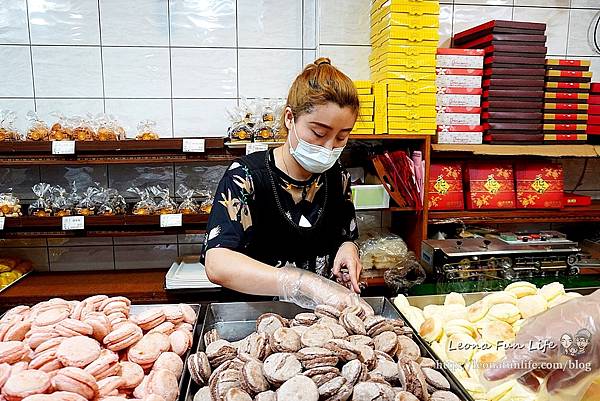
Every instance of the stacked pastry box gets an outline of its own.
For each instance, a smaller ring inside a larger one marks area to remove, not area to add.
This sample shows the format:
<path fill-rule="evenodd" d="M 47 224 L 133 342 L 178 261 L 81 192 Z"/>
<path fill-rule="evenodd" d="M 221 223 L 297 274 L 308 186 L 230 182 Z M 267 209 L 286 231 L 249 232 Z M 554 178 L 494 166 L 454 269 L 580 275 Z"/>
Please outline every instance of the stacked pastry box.
<path fill-rule="evenodd" d="M 462 167 L 461 163 L 455 162 L 447 162 L 443 163 L 431 163 L 430 168 L 428 194 L 429 210 L 464 210 L 464 205 L 463 178 L 462 173 Z"/>
<path fill-rule="evenodd" d="M 564 186 L 563 169 L 561 164 L 538 162 L 521 162 L 516 164 L 515 168 L 516 184 L 517 208 L 542 209 L 559 209 L 563 207 L 563 194 Z"/>
<path fill-rule="evenodd" d="M 369 60 L 375 95 L 375 124 L 377 133 L 384 132 L 392 134 L 435 134 L 436 128 L 435 59 L 439 36 L 438 32 L 439 22 L 439 0 L 373 0 L 371 11 L 371 38 L 372 50 Z"/>
<path fill-rule="evenodd" d="M 588 112 L 587 129 L 586 133 L 589 135 L 600 136 L 600 83 L 591 83 L 590 94 L 588 101 Z"/>
<path fill-rule="evenodd" d="M 547 59 L 546 64 L 546 84 L 544 110 L 544 140 L 549 143 L 580 142 L 587 140 L 586 129 L 587 125 L 588 103 L 591 74 L 589 70 L 590 60 L 573 60 Z"/>
<path fill-rule="evenodd" d="M 481 144 L 483 128 L 480 124 L 481 110 L 480 106 L 483 69 L 483 59 L 484 51 L 480 49 L 438 49 L 436 62 L 437 112 L 437 143 L 446 143 Z"/>
<path fill-rule="evenodd" d="M 371 81 L 353 81 L 357 89 L 359 98 L 359 114 L 356 122 L 351 134 L 374 134 L 375 130 L 375 124 L 374 119 L 375 111 L 375 98 L 373 92 Z"/>
<path fill-rule="evenodd" d="M 454 47 L 469 49 L 484 49 L 485 53 L 483 82 L 482 117 L 484 132 L 484 141 L 491 143 L 541 143 L 543 139 L 542 127 L 546 46 L 545 24 L 524 22 L 494 20 L 468 30 L 455 34 L 453 40 Z"/>

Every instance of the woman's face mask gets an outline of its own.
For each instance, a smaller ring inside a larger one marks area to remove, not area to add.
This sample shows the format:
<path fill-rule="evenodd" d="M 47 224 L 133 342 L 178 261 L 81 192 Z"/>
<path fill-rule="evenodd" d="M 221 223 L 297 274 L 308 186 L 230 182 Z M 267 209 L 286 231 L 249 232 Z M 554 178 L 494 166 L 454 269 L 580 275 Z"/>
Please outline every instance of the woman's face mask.
<path fill-rule="evenodd" d="M 323 146 L 312 144 L 304 140 L 299 137 L 296 130 L 295 119 L 292 119 L 292 129 L 297 141 L 297 145 L 295 149 L 292 147 L 291 140 L 289 145 L 290 153 L 298 163 L 307 171 L 314 174 L 323 173 L 333 166 L 340 156 L 344 148 L 345 147 L 338 147 L 331 149 L 329 149 Z"/>

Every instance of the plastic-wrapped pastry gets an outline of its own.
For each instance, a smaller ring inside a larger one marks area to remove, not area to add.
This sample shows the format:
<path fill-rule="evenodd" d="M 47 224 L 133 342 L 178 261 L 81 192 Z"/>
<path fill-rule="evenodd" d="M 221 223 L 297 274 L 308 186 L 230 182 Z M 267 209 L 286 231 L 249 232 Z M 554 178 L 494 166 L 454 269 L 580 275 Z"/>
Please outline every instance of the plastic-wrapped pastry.
<path fill-rule="evenodd" d="M 201 203 L 200 208 L 200 210 L 202 213 L 209 214 L 211 213 L 213 200 L 214 199 L 210 198 Z"/>
<path fill-rule="evenodd" d="M 77 204 L 75 208 L 75 214 L 80 215 L 86 216 L 95 215 L 96 207 L 95 196 L 99 193 L 100 189 L 97 187 L 88 187 L 84 193 L 83 193 L 81 201 Z"/>
<path fill-rule="evenodd" d="M 14 126 L 17 116 L 15 112 L 8 110 L 0 110 L 0 142 L 5 141 L 17 141 L 22 140 L 21 134 L 17 130 Z"/>
<path fill-rule="evenodd" d="M 230 120 L 231 124 L 228 130 L 228 135 L 231 142 L 250 142 L 252 139 L 252 114 L 243 108 L 241 107 L 236 107 L 232 110 L 228 110 L 227 113 Z"/>
<path fill-rule="evenodd" d="M 46 183 L 38 183 L 32 187 L 32 192 L 36 195 L 37 199 L 30 205 L 28 211 L 30 215 L 40 217 L 46 217 L 52 215 L 52 209 L 50 204 L 48 200 L 49 195 L 50 185 Z"/>
<path fill-rule="evenodd" d="M 91 121 L 87 119 L 78 116 L 74 116 L 71 120 L 73 126 L 72 139 L 79 141 L 90 141 L 94 140 L 95 134 Z"/>
<path fill-rule="evenodd" d="M 151 197 L 149 191 L 146 189 L 141 189 L 136 187 L 132 187 L 126 191 L 137 194 L 140 198 L 140 202 L 139 200 L 133 207 L 132 212 L 135 215 L 149 215 L 154 214 L 155 208 L 156 210 L 156 205 L 154 201 Z"/>
<path fill-rule="evenodd" d="M 168 187 L 161 187 L 159 184 L 150 188 L 150 190 L 155 197 L 159 198 L 156 208 L 155 213 L 158 214 L 171 214 L 176 213 L 177 209 L 176 203 L 171 199 Z"/>
<path fill-rule="evenodd" d="M 77 192 L 76 181 L 72 181 L 71 187 L 71 191 L 69 194 L 67 199 L 68 203 L 72 210 L 79 204 L 82 198 L 81 197 Z"/>
<path fill-rule="evenodd" d="M 52 115 L 57 118 L 57 121 L 51 126 L 48 139 L 52 141 L 56 141 L 71 140 L 72 138 L 73 131 L 69 125 L 69 123 L 66 118 L 63 114 L 57 112 L 53 112 Z"/>
<path fill-rule="evenodd" d="M 176 193 L 179 197 L 183 199 L 178 208 L 178 213 L 189 215 L 199 213 L 200 207 L 196 201 L 193 198 L 195 191 L 182 184 L 181 183 Z"/>
<path fill-rule="evenodd" d="M 36 141 L 44 141 L 49 139 L 49 129 L 45 122 L 40 119 L 35 112 L 31 111 L 27 113 L 27 117 L 30 123 L 30 127 L 29 128 L 26 136 L 27 140 Z"/>
<path fill-rule="evenodd" d="M 275 134 L 272 128 L 266 125 L 264 122 L 260 121 L 254 125 L 253 130 L 253 138 L 255 142 L 271 142 L 275 140 Z"/>
<path fill-rule="evenodd" d="M 53 211 L 53 215 L 59 217 L 70 216 L 72 211 L 72 206 L 69 202 L 66 190 L 62 186 L 58 185 L 50 188 L 50 192 L 51 194 L 50 199 L 50 203 Z"/>
<path fill-rule="evenodd" d="M 18 217 L 22 215 L 20 201 L 18 197 L 16 197 L 10 190 L 6 193 L 0 193 L 0 217 Z"/>
<path fill-rule="evenodd" d="M 137 140 L 156 140 L 160 139 L 159 135 L 156 132 L 156 122 L 151 120 L 144 120 L 139 123 L 137 127 L 138 131 L 138 135 L 136 137 Z"/>
<path fill-rule="evenodd" d="M 100 188 L 98 193 L 94 196 L 94 200 L 96 204 L 96 215 L 108 216 L 112 216 L 120 214 L 124 214 L 126 211 L 126 203 L 123 197 L 119 194 L 117 190 L 110 188 Z"/>
<path fill-rule="evenodd" d="M 96 139 L 100 141 L 113 141 L 117 140 L 124 139 L 124 130 L 118 123 L 114 117 L 104 114 L 99 114 L 95 120 L 97 125 L 97 132 Z"/>

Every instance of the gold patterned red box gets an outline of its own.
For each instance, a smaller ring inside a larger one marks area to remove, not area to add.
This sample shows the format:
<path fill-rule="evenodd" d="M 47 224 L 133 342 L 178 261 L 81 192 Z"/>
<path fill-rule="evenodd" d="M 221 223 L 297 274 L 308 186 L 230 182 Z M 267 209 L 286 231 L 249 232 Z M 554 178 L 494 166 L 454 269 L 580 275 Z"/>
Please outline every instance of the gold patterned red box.
<path fill-rule="evenodd" d="M 563 169 L 561 164 L 553 163 L 527 162 L 520 162 L 515 167 L 517 201 L 517 208 L 540 209 L 559 209 L 563 207 L 563 196 L 564 184 Z"/>
<path fill-rule="evenodd" d="M 464 210 L 464 196 L 462 178 L 462 167 L 461 163 L 453 162 L 446 162 L 448 163 L 431 164 L 429 178 L 429 210 Z"/>
<path fill-rule="evenodd" d="M 516 198 L 514 182 L 513 167 L 511 164 L 501 164 L 481 162 L 470 162 L 465 169 L 465 180 L 468 186 L 466 201 L 467 201 L 467 209 L 511 209 L 515 208 L 516 202 Z"/>

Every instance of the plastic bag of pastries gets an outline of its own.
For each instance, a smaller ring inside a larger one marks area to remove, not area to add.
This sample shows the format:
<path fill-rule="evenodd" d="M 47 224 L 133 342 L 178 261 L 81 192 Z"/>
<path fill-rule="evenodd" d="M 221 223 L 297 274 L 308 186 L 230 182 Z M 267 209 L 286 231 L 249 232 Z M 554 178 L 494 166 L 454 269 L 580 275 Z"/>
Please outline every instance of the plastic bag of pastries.
<path fill-rule="evenodd" d="M 17 130 L 14 125 L 18 115 L 14 112 L 9 110 L 0 110 L 0 142 L 5 141 L 17 141 L 22 140 L 21 134 Z"/>
<path fill-rule="evenodd" d="M 49 201 L 50 190 L 51 188 L 50 184 L 44 183 L 38 183 L 32 187 L 32 192 L 36 195 L 37 199 L 29 206 L 28 211 L 29 215 L 40 217 L 46 217 L 52 215 L 52 209 L 51 205 Z"/>
<path fill-rule="evenodd" d="M 100 191 L 100 187 L 91 186 L 86 189 L 83 194 L 81 200 L 75 207 L 75 213 L 78 215 L 88 216 L 96 214 L 96 196 Z"/>
<path fill-rule="evenodd" d="M 195 191 L 182 184 L 181 183 L 176 193 L 182 200 L 177 209 L 178 213 L 189 215 L 190 214 L 195 214 L 199 213 L 200 209 L 200 205 L 193 198 Z"/>
<path fill-rule="evenodd" d="M 118 122 L 114 116 L 105 114 L 98 114 L 95 120 L 97 128 L 96 136 L 96 140 L 101 141 L 112 141 L 125 139 L 125 131 L 121 125 Z"/>
<path fill-rule="evenodd" d="M 151 120 L 144 120 L 139 122 L 137 126 L 138 133 L 135 140 L 156 140 L 160 139 L 159 135 L 156 132 L 156 122 Z"/>
<path fill-rule="evenodd" d="M 13 194 L 9 188 L 9 191 L 5 193 L 0 193 L 0 217 L 18 217 L 22 215 L 20 201 L 18 197 Z"/>
<path fill-rule="evenodd" d="M 82 198 L 80 194 L 77 193 L 77 188 L 76 181 L 72 181 L 71 186 L 71 191 L 68 196 L 68 202 L 72 209 L 73 209 L 78 205 Z"/>
<path fill-rule="evenodd" d="M 93 124 L 92 120 L 88 117 L 75 116 L 70 119 L 70 122 L 73 128 L 72 135 L 72 139 L 78 141 L 91 141 L 95 139 L 95 131 L 92 126 Z"/>
<path fill-rule="evenodd" d="M 227 110 L 227 114 L 230 121 L 230 126 L 228 129 L 228 134 L 230 142 L 251 142 L 252 138 L 252 114 L 243 107 L 237 106 L 230 110 Z"/>
<path fill-rule="evenodd" d="M 149 215 L 154 214 L 156 208 L 156 204 L 152 198 L 148 189 L 143 189 L 136 187 L 130 187 L 127 191 L 135 194 L 140 197 L 140 201 L 134 204 L 132 211 L 133 215 Z"/>
<path fill-rule="evenodd" d="M 126 210 L 126 203 L 124 198 L 120 195 L 116 189 L 110 188 L 99 188 L 99 192 L 94 196 L 94 200 L 96 204 L 96 215 L 108 216 L 112 216 L 120 214 L 125 214 Z"/>
<path fill-rule="evenodd" d="M 70 216 L 72 213 L 73 205 L 69 203 L 67 192 L 62 186 L 57 185 L 50 188 L 50 203 L 53 211 L 53 215 L 59 217 Z"/>
<path fill-rule="evenodd" d="M 173 200 L 170 195 L 169 189 L 167 187 L 163 187 L 159 185 L 150 187 L 150 191 L 158 200 L 155 211 L 156 214 L 171 214 L 176 213 L 177 209 L 177 204 Z"/>
<path fill-rule="evenodd" d="M 365 240 L 360 247 L 361 262 L 364 269 L 384 269 L 393 268 L 404 261 L 408 254 L 408 248 L 405 242 L 398 236 L 391 234 L 386 234 Z"/>
<path fill-rule="evenodd" d="M 48 127 L 45 122 L 41 120 L 35 112 L 29 111 L 27 114 L 27 118 L 30 124 L 28 130 L 26 137 L 27 140 L 36 141 L 45 141 L 49 139 L 49 135 L 50 131 Z"/>
<path fill-rule="evenodd" d="M 71 140 L 73 133 L 71 122 L 62 113 L 54 112 L 50 114 L 57 120 L 50 128 L 48 139 L 52 141 L 56 141 Z"/>

